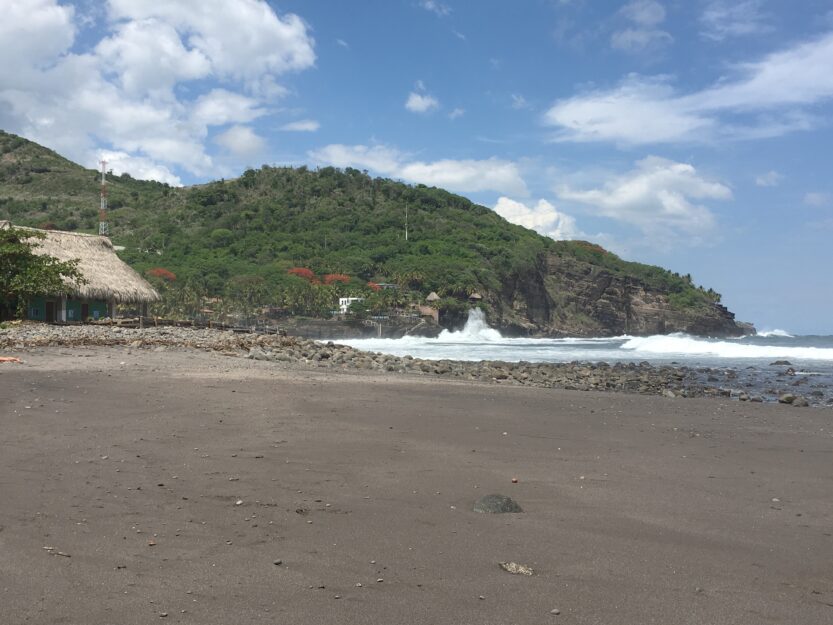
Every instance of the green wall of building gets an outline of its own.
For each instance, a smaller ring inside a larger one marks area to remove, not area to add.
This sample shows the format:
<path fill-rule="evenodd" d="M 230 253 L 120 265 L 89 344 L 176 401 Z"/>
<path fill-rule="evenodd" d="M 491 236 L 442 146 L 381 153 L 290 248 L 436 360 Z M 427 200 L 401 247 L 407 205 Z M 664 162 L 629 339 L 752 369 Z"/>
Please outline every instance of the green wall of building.
<path fill-rule="evenodd" d="M 85 302 L 88 306 L 88 317 L 94 319 L 101 319 L 108 316 L 108 309 L 107 302 L 102 300 L 85 300 L 68 298 L 66 305 L 66 321 L 73 322 L 86 321 L 81 318 L 82 306 Z M 29 304 L 27 314 L 28 319 L 35 320 L 44 321 L 46 313 L 46 301 L 55 301 L 57 319 L 59 314 L 60 298 L 39 296 L 32 299 Z"/>

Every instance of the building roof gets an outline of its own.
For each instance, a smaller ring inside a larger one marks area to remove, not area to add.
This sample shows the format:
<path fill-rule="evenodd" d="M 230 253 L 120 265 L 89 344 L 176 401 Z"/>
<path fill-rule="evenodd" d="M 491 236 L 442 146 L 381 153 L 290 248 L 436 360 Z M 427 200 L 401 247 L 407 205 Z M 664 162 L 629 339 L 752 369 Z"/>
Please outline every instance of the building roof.
<path fill-rule="evenodd" d="M 436 301 L 440 300 L 440 298 L 437 293 L 432 291 L 426 298 L 426 301 Z"/>
<path fill-rule="evenodd" d="M 473 299 L 478 300 L 482 299 L 482 297 L 479 293 L 475 292 L 474 292 L 469 295 L 469 299 Z"/>
<path fill-rule="evenodd" d="M 13 226 L 21 230 L 39 232 L 46 236 L 42 239 L 32 239 L 33 250 L 36 254 L 53 257 L 61 261 L 79 260 L 78 268 L 87 282 L 80 285 L 67 281 L 67 294 L 87 299 L 110 299 L 120 302 L 134 302 L 143 303 L 160 300 L 160 296 L 152 286 L 118 257 L 109 238 L 102 236 L 84 234 L 54 230 L 41 230 L 32 228 Z M 0 221 L 0 229 L 8 229 L 13 225 L 7 221 Z"/>

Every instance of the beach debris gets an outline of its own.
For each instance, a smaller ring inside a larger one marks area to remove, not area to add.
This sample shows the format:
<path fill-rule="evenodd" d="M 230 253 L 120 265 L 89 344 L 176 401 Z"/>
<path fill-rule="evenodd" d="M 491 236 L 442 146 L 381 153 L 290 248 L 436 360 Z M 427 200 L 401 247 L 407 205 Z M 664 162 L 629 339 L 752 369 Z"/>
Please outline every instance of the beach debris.
<path fill-rule="evenodd" d="M 156 546 L 157 542 L 153 539 L 149 539 L 147 544 L 150 547 Z"/>
<path fill-rule="evenodd" d="M 236 506 L 239 506 L 243 504 L 243 500 L 237 500 L 235 503 Z"/>
<path fill-rule="evenodd" d="M 0 363 L 11 363 L 22 364 L 22 362 L 19 358 L 15 357 L 0 357 Z"/>
<path fill-rule="evenodd" d="M 511 480 L 511 481 L 513 484 L 517 484 L 519 480 L 518 479 L 517 477 L 513 477 Z"/>
<path fill-rule="evenodd" d="M 49 546 L 44 546 L 43 549 L 47 551 L 51 555 L 55 555 L 70 558 L 71 556 L 70 554 L 57 550 L 53 547 Z"/>
<path fill-rule="evenodd" d="M 502 513 L 519 513 L 523 512 L 521 506 L 511 498 L 507 496 L 499 494 L 489 494 L 478 499 L 473 506 L 473 511 L 483 513 L 491 513 L 495 514 Z"/>
<path fill-rule="evenodd" d="M 516 562 L 499 562 L 498 564 L 501 569 L 511 574 L 531 576 L 534 574 L 534 570 L 530 567 Z"/>
<path fill-rule="evenodd" d="M 550 612 L 550 614 L 555 615 L 560 615 L 561 611 L 557 608 L 553 608 Z"/>
<path fill-rule="evenodd" d="M 276 566 L 280 566 L 284 563 L 283 562 L 281 559 L 277 559 L 273 561 L 273 564 Z"/>

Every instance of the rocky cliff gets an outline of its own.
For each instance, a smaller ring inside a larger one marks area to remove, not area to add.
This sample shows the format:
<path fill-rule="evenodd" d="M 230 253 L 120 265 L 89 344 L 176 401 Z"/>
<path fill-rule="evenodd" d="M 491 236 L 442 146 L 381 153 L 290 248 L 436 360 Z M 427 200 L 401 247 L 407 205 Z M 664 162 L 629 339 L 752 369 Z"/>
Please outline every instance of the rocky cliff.
<path fill-rule="evenodd" d="M 735 321 L 734 314 L 718 303 L 705 302 L 696 306 L 675 306 L 671 293 L 632 276 L 617 275 L 596 264 L 553 253 L 541 255 L 534 271 L 513 277 L 505 282 L 501 294 L 491 302 L 495 313 L 494 324 L 511 334 L 555 337 L 568 336 L 594 336 L 647 335 L 677 332 L 709 336 L 738 336 L 755 332 L 751 325 Z"/>

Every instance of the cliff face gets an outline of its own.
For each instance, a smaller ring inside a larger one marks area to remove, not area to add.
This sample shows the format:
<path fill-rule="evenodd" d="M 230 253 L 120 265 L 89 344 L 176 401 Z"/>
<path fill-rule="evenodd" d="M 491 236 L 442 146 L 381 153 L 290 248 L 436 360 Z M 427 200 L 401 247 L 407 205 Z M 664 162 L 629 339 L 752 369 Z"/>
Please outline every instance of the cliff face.
<path fill-rule="evenodd" d="M 617 276 L 595 265 L 573 258 L 549 254 L 540 258 L 534 271 L 513 277 L 504 283 L 499 302 L 494 302 L 497 316 L 496 323 L 511 334 L 550 336 L 594 336 L 647 335 L 677 332 L 710 336 L 740 336 L 750 331 L 749 326 L 735 321 L 734 314 L 718 304 L 710 304 L 682 309 L 672 305 L 668 293 L 649 286 L 637 278 Z"/>

